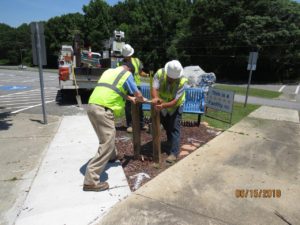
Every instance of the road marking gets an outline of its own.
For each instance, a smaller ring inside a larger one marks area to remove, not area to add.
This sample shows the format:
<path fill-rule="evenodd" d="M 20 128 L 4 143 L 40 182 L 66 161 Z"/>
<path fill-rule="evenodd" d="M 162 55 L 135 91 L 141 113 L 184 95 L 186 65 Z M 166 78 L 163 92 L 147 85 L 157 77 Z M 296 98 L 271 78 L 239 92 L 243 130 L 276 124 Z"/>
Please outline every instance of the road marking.
<path fill-rule="evenodd" d="M 25 91 L 21 91 L 5 95 L 1 95 L 0 98 L 3 98 L 8 96 L 19 95 L 30 92 L 39 91 L 41 90 L 39 89 L 33 89 L 31 90 Z M 59 90 L 55 88 L 45 88 L 44 90 L 45 92 L 49 90 Z"/>
<path fill-rule="evenodd" d="M 282 92 L 283 90 L 286 86 L 287 85 L 283 85 L 278 91 L 278 92 Z"/>
<path fill-rule="evenodd" d="M 43 104 L 39 104 L 31 106 L 30 106 L 22 109 L 11 112 L 11 114 L 14 114 L 28 109 L 36 107 L 41 105 Z M 48 103 L 56 101 L 54 100 L 50 101 L 46 101 L 45 103 L 47 104 Z"/>
<path fill-rule="evenodd" d="M 31 100 L 31 102 L 34 101 L 41 101 L 41 98 L 34 98 L 36 99 L 30 98 L 27 98 L 23 99 L 13 99 L 16 101 L 9 100 L 5 100 L 0 102 L 4 105 L 7 105 L 7 103 L 20 104 L 29 103 Z M 47 100 L 51 99 L 52 100 L 56 97 L 54 96 L 45 96 L 46 101 Z"/>
<path fill-rule="evenodd" d="M 296 89 L 295 94 L 298 94 L 299 93 L 300 85 L 298 85 Z"/>
<path fill-rule="evenodd" d="M 8 96 L 14 95 L 17 94 L 21 94 L 34 91 L 39 90 L 37 89 L 33 89 L 33 90 L 18 92 L 17 92 L 5 95 L 1 95 L 0 98 L 3 97 L 1 98 Z"/>
<path fill-rule="evenodd" d="M 22 105 L 31 105 L 36 103 L 41 102 L 41 99 L 35 99 L 30 101 L 24 102 L 11 102 L 2 104 L 1 106 L 5 106 L 3 107 L 7 106 Z M 49 97 L 44 99 L 47 101 L 48 99 L 48 101 L 50 100 L 54 100 L 53 98 Z"/>

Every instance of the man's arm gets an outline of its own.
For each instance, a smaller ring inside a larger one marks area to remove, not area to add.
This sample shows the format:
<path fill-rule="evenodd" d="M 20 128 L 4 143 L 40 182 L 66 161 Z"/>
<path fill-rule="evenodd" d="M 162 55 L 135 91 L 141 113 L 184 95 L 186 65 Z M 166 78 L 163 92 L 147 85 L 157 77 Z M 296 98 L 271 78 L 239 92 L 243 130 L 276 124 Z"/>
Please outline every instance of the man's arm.
<path fill-rule="evenodd" d="M 153 78 L 152 88 L 151 92 L 152 102 L 154 104 L 159 104 L 163 102 L 163 100 L 159 98 L 159 90 L 158 92 L 160 85 L 158 75 L 157 73 L 156 73 Z"/>
<path fill-rule="evenodd" d="M 136 103 L 136 101 L 140 102 L 144 102 L 145 100 L 141 93 L 138 89 L 132 75 L 130 75 L 125 82 L 123 86 L 125 90 L 126 90 L 135 97 L 127 95 L 127 100 L 132 101 L 130 102 Z"/>

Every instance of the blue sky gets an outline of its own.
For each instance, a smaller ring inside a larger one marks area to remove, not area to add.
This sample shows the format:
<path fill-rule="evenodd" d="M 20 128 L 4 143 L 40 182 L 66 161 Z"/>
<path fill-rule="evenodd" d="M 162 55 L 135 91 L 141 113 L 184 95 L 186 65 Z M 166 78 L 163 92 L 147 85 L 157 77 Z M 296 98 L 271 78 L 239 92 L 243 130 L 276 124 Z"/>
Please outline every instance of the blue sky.
<path fill-rule="evenodd" d="M 24 23 L 29 23 L 35 21 L 47 21 L 49 18 L 66 14 L 71 13 L 78 12 L 82 13 L 82 9 L 83 5 L 87 5 L 91 0 L 0 0 L 0 23 L 4 23 L 12 27 L 17 27 Z M 120 0 L 106 0 L 111 5 L 116 3 Z"/>

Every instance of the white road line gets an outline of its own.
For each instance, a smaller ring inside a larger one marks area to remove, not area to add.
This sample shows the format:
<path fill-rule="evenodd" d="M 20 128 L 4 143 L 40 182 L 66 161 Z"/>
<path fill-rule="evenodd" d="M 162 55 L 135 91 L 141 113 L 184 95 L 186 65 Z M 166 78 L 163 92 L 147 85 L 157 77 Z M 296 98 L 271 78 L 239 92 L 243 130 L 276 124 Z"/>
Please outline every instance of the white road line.
<path fill-rule="evenodd" d="M 3 97 L 14 95 L 19 94 L 23 94 L 29 92 L 35 91 L 39 89 L 34 89 L 32 90 L 31 90 L 20 92 L 13 93 L 5 95 L 1 95 L 0 98 Z"/>
<path fill-rule="evenodd" d="M 295 94 L 298 94 L 299 93 L 300 85 L 298 85 L 296 89 Z"/>
<path fill-rule="evenodd" d="M 36 105 L 30 106 L 22 109 L 11 112 L 13 114 L 26 110 L 32 108 L 42 105 L 43 104 L 38 104 Z M 56 101 L 54 100 L 50 101 L 47 101 L 45 102 L 46 104 L 52 102 Z"/>
<path fill-rule="evenodd" d="M 10 100 L 6 100 L 2 101 L 1 99 L 1 105 L 5 103 L 9 103 L 14 102 L 12 103 L 18 104 L 23 102 L 27 102 L 28 104 L 28 100 L 34 101 L 41 100 L 41 98 L 28 98 L 24 99 L 19 99 L 15 101 Z M 46 96 L 45 99 L 55 99 L 55 96 Z"/>
<path fill-rule="evenodd" d="M 32 97 L 35 98 L 37 96 L 41 96 L 41 93 L 39 92 L 32 92 L 30 93 L 29 93 L 21 95 L 16 95 L 18 94 L 12 95 L 7 95 L 9 96 L 5 95 L 5 97 L 3 94 L 2 98 L 3 100 L 6 99 L 14 99 L 18 98 L 16 99 L 26 98 L 24 99 Z M 57 92 L 46 91 L 45 93 L 44 91 L 44 95 L 47 96 L 56 96 L 57 94 Z"/>
<path fill-rule="evenodd" d="M 29 105 L 35 104 L 42 101 L 40 100 L 42 99 L 34 99 L 36 100 L 32 100 L 29 102 L 13 102 L 9 103 L 1 104 L 2 107 L 8 106 L 21 105 L 26 105 L 24 106 Z M 51 100 L 56 100 L 52 98 L 46 98 L 45 100 L 47 101 L 48 99 L 48 101 Z"/>
<path fill-rule="evenodd" d="M 8 96 L 18 95 L 30 92 L 38 91 L 40 94 L 40 89 L 32 89 L 32 90 L 17 92 L 5 95 L 1 95 L 0 98 L 2 98 Z M 48 90 L 52 90 L 51 91 L 55 89 L 52 88 L 48 88 L 43 90 L 48 93 Z M 58 90 L 57 88 L 56 90 Z"/>
<path fill-rule="evenodd" d="M 283 85 L 278 91 L 278 92 L 282 92 L 283 90 L 286 86 L 287 85 Z"/>

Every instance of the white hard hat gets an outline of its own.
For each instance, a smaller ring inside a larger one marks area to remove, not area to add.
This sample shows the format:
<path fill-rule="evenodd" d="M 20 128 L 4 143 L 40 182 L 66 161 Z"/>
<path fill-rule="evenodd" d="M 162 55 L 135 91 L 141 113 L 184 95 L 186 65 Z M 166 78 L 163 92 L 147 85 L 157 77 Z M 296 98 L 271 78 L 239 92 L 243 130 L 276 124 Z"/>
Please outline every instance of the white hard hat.
<path fill-rule="evenodd" d="M 122 49 L 122 53 L 123 57 L 129 57 L 133 55 L 134 53 L 134 49 L 130 46 L 132 45 L 126 44 L 125 44 Z"/>
<path fill-rule="evenodd" d="M 181 77 L 183 74 L 183 68 L 181 64 L 178 60 L 173 60 L 166 63 L 165 68 L 165 70 L 167 74 L 167 76 L 173 79 L 177 79 Z"/>

